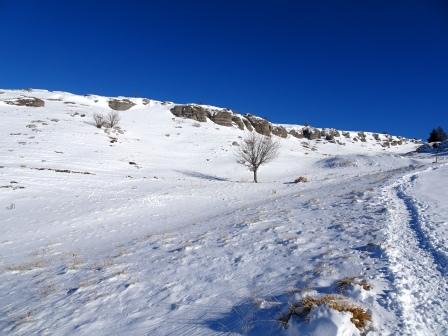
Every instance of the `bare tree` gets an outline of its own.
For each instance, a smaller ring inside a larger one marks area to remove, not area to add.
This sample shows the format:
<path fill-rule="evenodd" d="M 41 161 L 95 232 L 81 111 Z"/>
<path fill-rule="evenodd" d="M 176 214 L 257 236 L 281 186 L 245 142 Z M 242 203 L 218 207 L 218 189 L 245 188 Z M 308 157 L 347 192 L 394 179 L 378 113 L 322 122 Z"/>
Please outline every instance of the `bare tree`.
<path fill-rule="evenodd" d="M 269 162 L 277 158 L 280 146 L 278 142 L 269 137 L 258 134 L 254 132 L 249 134 L 242 142 L 236 154 L 237 156 L 237 162 L 247 167 L 253 174 L 254 183 L 258 183 L 257 173 L 260 166 Z"/>
<path fill-rule="evenodd" d="M 104 126 L 105 122 L 103 115 L 99 113 L 94 113 L 93 116 L 94 121 L 97 128 L 102 128 L 100 127 Z"/>
<path fill-rule="evenodd" d="M 120 117 L 117 111 L 112 111 L 108 113 L 107 118 L 107 122 L 106 122 L 108 127 L 112 128 L 118 125 L 119 121 L 120 121 Z"/>

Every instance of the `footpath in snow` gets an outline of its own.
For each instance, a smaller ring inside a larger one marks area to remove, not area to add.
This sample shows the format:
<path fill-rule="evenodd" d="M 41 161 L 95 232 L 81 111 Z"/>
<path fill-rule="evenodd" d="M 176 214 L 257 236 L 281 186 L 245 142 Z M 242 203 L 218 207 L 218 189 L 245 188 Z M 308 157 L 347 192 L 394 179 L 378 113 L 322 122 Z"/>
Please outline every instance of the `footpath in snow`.
<path fill-rule="evenodd" d="M 447 205 L 448 185 L 444 182 L 448 176 L 448 165 L 430 168 L 423 171 L 406 175 L 384 190 L 384 202 L 389 202 L 390 222 L 387 237 L 387 253 L 390 263 L 390 268 L 396 289 L 396 297 L 399 303 L 400 317 L 403 335 L 448 335 L 448 311 L 447 307 L 448 297 L 448 258 L 446 246 L 448 217 Z"/>
<path fill-rule="evenodd" d="M 333 132 L 337 138 L 304 139 L 298 132 L 305 128 L 298 125 L 283 125 L 289 132 L 285 138 L 278 137 L 281 147 L 279 159 L 260 169 L 260 184 L 250 183 L 251 173 L 236 163 L 235 150 L 248 130 L 234 125 L 220 126 L 209 119 L 203 122 L 174 116 L 171 110 L 177 104 L 140 98 L 118 98 L 130 108 L 120 112 L 120 129 L 97 129 L 93 123 L 92 114 L 110 112 L 111 97 L 85 96 L 41 90 L 0 90 L 0 112 L 3 132 L 0 144 L 0 335 L 289 335 L 324 336 L 447 335 L 447 211 L 446 166 L 433 166 L 425 155 L 404 155 L 417 147 L 417 141 L 367 132 Z M 331 300 L 346 309 L 329 309 L 327 305 L 317 304 L 304 314 L 296 307 L 310 297 L 316 300 Z M 348 309 L 355 307 L 367 318 L 359 329 L 360 321 Z M 298 176 L 307 176 L 308 183 L 292 184 Z M 224 109 L 204 106 L 215 113 Z M 36 106 L 14 105 L 31 102 Z"/>

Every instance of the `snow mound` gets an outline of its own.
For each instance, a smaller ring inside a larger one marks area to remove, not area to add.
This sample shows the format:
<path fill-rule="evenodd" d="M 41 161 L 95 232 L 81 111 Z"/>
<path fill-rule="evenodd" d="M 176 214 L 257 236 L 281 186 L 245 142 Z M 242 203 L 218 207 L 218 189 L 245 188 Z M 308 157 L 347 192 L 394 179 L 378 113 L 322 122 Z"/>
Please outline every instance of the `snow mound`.
<path fill-rule="evenodd" d="M 330 169 L 364 168 L 387 167 L 391 167 L 405 160 L 409 160 L 409 164 L 413 164 L 415 162 L 411 159 L 407 159 L 400 155 L 382 154 L 375 155 L 353 154 L 348 155 L 339 155 L 319 160 L 314 165 L 319 168 Z"/>
<path fill-rule="evenodd" d="M 312 310 L 308 317 L 309 317 L 309 322 L 304 322 L 298 323 L 296 320 L 292 320 L 288 329 L 287 335 L 292 336 L 359 336 L 360 334 L 358 330 L 351 321 L 351 314 L 346 312 L 339 312 L 324 306 L 319 306 Z"/>
<path fill-rule="evenodd" d="M 417 149 L 417 152 L 422 153 L 436 153 L 448 155 L 448 139 L 444 141 L 439 143 L 428 143 L 421 146 Z"/>

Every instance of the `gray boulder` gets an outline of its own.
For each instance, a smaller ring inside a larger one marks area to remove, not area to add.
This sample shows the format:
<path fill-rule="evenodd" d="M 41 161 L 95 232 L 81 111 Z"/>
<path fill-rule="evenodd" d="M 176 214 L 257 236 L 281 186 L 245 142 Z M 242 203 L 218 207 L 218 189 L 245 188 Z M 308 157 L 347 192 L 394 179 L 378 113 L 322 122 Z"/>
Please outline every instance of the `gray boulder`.
<path fill-rule="evenodd" d="M 46 104 L 45 103 L 44 101 L 38 98 L 32 97 L 25 97 L 21 98 L 18 98 L 10 100 L 5 101 L 6 104 L 11 105 L 19 106 L 34 107 L 42 107 Z"/>
<path fill-rule="evenodd" d="M 253 129 L 252 125 L 248 119 L 244 118 L 242 119 L 244 124 L 249 131 L 252 132 L 253 130 Z"/>
<path fill-rule="evenodd" d="M 242 120 L 239 116 L 235 115 L 233 115 L 231 120 L 232 120 L 233 123 L 237 125 L 239 129 L 244 130 L 244 124 Z"/>
<path fill-rule="evenodd" d="M 201 122 L 205 122 L 207 121 L 208 111 L 204 108 L 200 106 L 196 105 L 177 105 L 172 108 L 171 109 L 172 114 L 178 117 L 181 117 L 195 120 Z"/>
<path fill-rule="evenodd" d="M 321 131 L 321 135 L 323 138 L 324 136 L 326 140 L 330 141 L 334 140 L 335 137 L 339 137 L 340 135 L 340 133 L 335 129 L 326 128 Z"/>
<path fill-rule="evenodd" d="M 223 110 L 216 110 L 218 111 L 213 111 L 209 112 L 209 118 L 215 123 L 219 125 L 226 126 L 228 127 L 233 126 L 232 120 L 232 116 L 233 116 L 232 112 Z"/>
<path fill-rule="evenodd" d="M 298 139 L 304 138 L 304 136 L 302 132 L 300 131 L 298 131 L 294 129 L 293 129 L 289 131 L 289 134 L 295 137 L 296 138 L 300 138 Z"/>
<path fill-rule="evenodd" d="M 129 109 L 134 106 L 135 106 L 135 103 L 127 99 L 113 99 L 108 101 L 108 104 L 111 109 L 119 111 L 124 111 Z"/>
<path fill-rule="evenodd" d="M 267 120 L 251 115 L 250 116 L 249 114 L 244 116 L 249 120 L 256 132 L 258 132 L 258 133 L 266 136 L 270 136 L 271 134 L 272 126 Z"/>
<path fill-rule="evenodd" d="M 304 137 L 310 140 L 315 140 L 320 138 L 321 136 L 321 132 L 317 129 L 310 127 L 305 127 L 302 132 Z"/>
<path fill-rule="evenodd" d="M 288 133 L 286 129 L 282 126 L 272 126 L 272 134 L 283 138 L 287 138 Z"/>

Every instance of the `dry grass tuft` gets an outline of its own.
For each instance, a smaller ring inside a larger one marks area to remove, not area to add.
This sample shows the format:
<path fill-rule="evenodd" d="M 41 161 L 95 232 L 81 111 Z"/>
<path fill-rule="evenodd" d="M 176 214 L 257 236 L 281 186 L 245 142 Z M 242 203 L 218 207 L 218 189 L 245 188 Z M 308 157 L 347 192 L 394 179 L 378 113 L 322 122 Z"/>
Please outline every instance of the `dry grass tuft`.
<path fill-rule="evenodd" d="M 350 302 L 344 297 L 333 295 L 326 295 L 318 297 L 310 296 L 304 297 L 301 301 L 290 306 L 289 310 L 286 314 L 279 318 L 280 322 L 286 325 L 289 321 L 293 314 L 306 319 L 313 308 L 324 305 L 339 312 L 350 312 L 352 315 L 351 322 L 360 330 L 364 330 L 372 320 L 371 314 L 361 307 Z"/>
<path fill-rule="evenodd" d="M 336 285 L 339 292 L 344 292 L 355 285 L 360 285 L 363 289 L 368 291 L 372 289 L 372 287 L 367 281 L 367 280 L 354 277 L 346 277 L 336 282 Z"/>
<path fill-rule="evenodd" d="M 33 271 L 37 269 L 41 269 L 44 268 L 45 264 L 43 261 L 37 260 L 35 261 L 22 263 L 18 264 L 10 265 L 6 267 L 6 271 L 13 272 L 22 272 Z"/>

